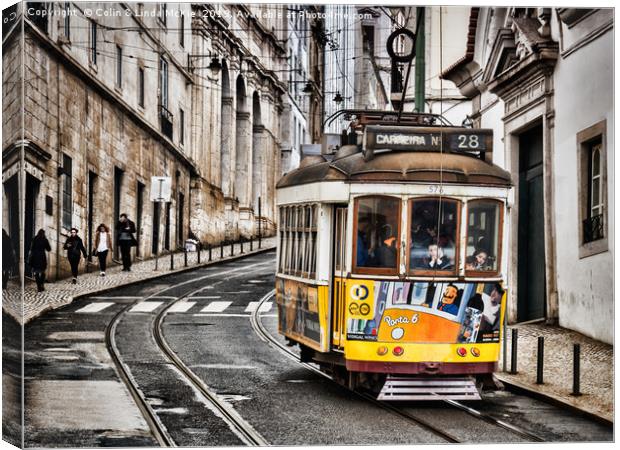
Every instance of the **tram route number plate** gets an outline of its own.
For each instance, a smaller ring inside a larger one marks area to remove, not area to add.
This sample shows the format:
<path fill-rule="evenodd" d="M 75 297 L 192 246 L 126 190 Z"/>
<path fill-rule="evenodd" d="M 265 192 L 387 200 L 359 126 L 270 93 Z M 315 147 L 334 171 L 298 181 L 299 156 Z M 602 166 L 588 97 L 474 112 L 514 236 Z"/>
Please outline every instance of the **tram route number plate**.
<path fill-rule="evenodd" d="M 364 138 L 364 153 L 367 159 L 372 159 L 372 155 L 375 151 L 379 152 L 387 150 L 414 151 L 439 151 L 464 152 L 485 152 L 490 150 L 492 131 L 485 129 L 469 129 L 463 128 L 453 129 L 423 128 L 370 125 L 366 127 Z"/>

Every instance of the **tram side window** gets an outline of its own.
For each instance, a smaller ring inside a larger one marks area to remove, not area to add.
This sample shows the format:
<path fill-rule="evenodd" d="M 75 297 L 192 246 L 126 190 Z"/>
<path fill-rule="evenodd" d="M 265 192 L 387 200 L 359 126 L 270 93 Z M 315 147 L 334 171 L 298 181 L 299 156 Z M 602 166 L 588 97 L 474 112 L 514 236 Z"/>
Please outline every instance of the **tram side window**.
<path fill-rule="evenodd" d="M 279 273 L 308 278 L 314 278 L 316 271 L 317 213 L 318 209 L 316 205 L 298 205 L 280 208 L 280 250 Z"/>
<path fill-rule="evenodd" d="M 360 269 L 377 269 L 381 272 L 393 272 L 397 271 L 398 257 L 397 244 L 400 231 L 400 199 L 378 196 L 360 198 L 356 200 L 356 212 L 355 233 L 356 237 L 355 246 L 355 268 Z"/>
<path fill-rule="evenodd" d="M 409 257 L 409 265 L 410 271 L 422 272 L 427 271 L 441 271 L 454 273 L 456 269 L 456 261 L 458 261 L 457 248 L 458 215 L 459 205 L 457 201 L 448 199 L 422 199 L 411 201 L 411 205 Z"/>
<path fill-rule="evenodd" d="M 499 235 L 501 214 L 500 216 L 501 207 L 499 202 L 490 200 L 476 200 L 468 203 L 467 247 L 466 254 L 466 271 L 473 271 L 497 272 L 499 268 L 498 264 L 499 250 Z"/>

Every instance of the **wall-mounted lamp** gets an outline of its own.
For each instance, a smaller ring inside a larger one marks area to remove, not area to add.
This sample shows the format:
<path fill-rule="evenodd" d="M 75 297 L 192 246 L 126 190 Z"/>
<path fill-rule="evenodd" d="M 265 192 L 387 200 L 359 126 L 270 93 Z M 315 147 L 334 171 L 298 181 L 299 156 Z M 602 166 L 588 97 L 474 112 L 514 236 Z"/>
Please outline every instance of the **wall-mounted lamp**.
<path fill-rule="evenodd" d="M 311 83 L 309 80 L 305 85 L 302 91 L 302 92 L 307 94 L 313 92 L 313 88 Z"/>
<path fill-rule="evenodd" d="M 336 104 L 338 104 L 342 103 L 343 99 L 343 98 L 340 93 L 341 92 L 337 92 L 333 100 Z"/>
<path fill-rule="evenodd" d="M 473 128 L 474 124 L 473 119 L 472 120 L 471 116 L 467 115 L 465 119 L 462 122 L 462 127 L 471 128 Z"/>
<path fill-rule="evenodd" d="M 221 62 L 220 64 L 220 59 L 216 57 L 213 57 L 208 67 L 212 72 L 215 76 L 216 75 L 221 71 L 222 67 Z"/>

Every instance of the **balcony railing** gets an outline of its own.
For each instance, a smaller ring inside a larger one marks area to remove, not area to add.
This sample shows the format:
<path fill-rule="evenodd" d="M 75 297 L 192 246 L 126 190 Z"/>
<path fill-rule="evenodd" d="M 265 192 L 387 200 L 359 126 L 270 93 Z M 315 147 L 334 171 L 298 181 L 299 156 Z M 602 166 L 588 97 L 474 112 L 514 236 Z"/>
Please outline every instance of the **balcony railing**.
<path fill-rule="evenodd" d="M 583 229 L 584 243 L 592 242 L 604 238 L 604 226 L 603 215 L 601 214 L 599 215 L 593 216 L 583 221 Z"/>
<path fill-rule="evenodd" d="M 171 140 L 173 139 L 173 115 L 165 106 L 160 104 L 159 107 L 159 113 L 160 117 L 161 129 L 162 133 L 166 136 Z"/>

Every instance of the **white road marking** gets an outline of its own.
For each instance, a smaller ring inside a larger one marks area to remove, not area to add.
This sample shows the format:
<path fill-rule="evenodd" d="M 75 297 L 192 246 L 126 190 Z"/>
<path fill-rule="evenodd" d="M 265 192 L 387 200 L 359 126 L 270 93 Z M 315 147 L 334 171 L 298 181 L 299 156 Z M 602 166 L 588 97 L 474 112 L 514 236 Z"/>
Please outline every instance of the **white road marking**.
<path fill-rule="evenodd" d="M 188 298 L 197 299 L 218 299 L 222 297 L 220 296 L 192 296 Z"/>
<path fill-rule="evenodd" d="M 131 300 L 135 300 L 143 298 L 144 297 L 138 296 L 92 296 L 94 297 L 89 297 L 90 300 L 127 300 L 127 299 Z"/>
<path fill-rule="evenodd" d="M 92 303 L 79 309 L 74 312 L 79 313 L 94 313 L 99 312 L 112 305 L 114 305 L 114 303 L 110 302 L 99 302 L 97 303 Z"/>
<path fill-rule="evenodd" d="M 201 312 L 222 312 L 232 304 L 232 302 L 228 301 L 214 301 L 201 310 Z"/>
<path fill-rule="evenodd" d="M 198 317 L 249 317 L 252 315 L 248 314 L 244 314 L 226 313 L 196 313 L 192 315 Z M 259 316 L 264 317 L 277 317 L 277 314 L 262 314 Z"/>
<path fill-rule="evenodd" d="M 252 291 L 243 290 L 241 291 L 231 291 L 221 292 L 224 294 L 243 294 L 252 293 Z"/>
<path fill-rule="evenodd" d="M 179 297 L 169 296 L 153 296 L 149 298 L 156 299 L 176 299 Z"/>
<path fill-rule="evenodd" d="M 153 311 L 161 305 L 164 303 L 162 302 L 158 302 L 147 301 L 139 303 L 129 310 L 129 312 L 151 312 Z"/>
<path fill-rule="evenodd" d="M 193 307 L 196 303 L 197 302 L 181 301 L 172 306 L 172 307 L 168 309 L 168 312 L 173 313 L 179 313 L 186 312 Z"/>
<path fill-rule="evenodd" d="M 250 302 L 245 310 L 245 312 L 254 312 L 257 308 L 260 302 L 256 301 L 254 302 Z M 267 312 L 271 310 L 272 306 L 272 302 L 266 302 L 261 305 L 259 312 Z"/>

